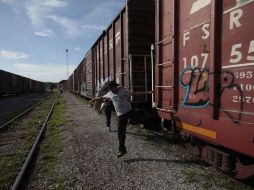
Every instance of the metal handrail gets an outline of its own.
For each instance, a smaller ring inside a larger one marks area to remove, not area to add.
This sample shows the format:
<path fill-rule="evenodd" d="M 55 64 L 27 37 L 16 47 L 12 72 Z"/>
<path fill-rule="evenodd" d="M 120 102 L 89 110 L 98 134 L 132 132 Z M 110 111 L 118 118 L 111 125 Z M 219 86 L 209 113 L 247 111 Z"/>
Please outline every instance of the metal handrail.
<path fill-rule="evenodd" d="M 152 78 L 152 82 L 151 80 L 152 84 L 152 92 L 153 90 L 152 95 L 152 106 L 153 108 L 157 106 L 156 105 L 154 95 L 154 88 L 155 90 L 154 85 L 154 53 L 153 55 L 154 49 L 154 44 L 152 44 L 151 47 L 151 66 Z"/>

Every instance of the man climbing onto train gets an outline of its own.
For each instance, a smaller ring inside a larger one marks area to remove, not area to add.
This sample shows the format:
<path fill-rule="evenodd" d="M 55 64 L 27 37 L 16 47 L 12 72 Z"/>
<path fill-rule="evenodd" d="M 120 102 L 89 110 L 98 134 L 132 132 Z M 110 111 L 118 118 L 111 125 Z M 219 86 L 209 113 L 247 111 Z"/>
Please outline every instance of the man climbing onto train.
<path fill-rule="evenodd" d="M 126 131 L 126 127 L 131 116 L 132 112 L 132 107 L 130 101 L 132 94 L 129 90 L 123 87 L 120 87 L 115 81 L 111 81 L 109 84 L 110 91 L 105 95 L 103 96 L 103 100 L 106 101 L 111 100 L 113 103 L 114 107 L 116 111 L 118 123 L 118 130 L 117 128 L 118 133 L 119 147 L 119 152 L 116 157 L 120 157 L 127 153 L 125 145 Z"/>
<path fill-rule="evenodd" d="M 133 93 L 124 87 L 120 86 L 114 81 L 110 81 L 109 85 L 110 91 L 106 94 L 103 96 L 97 97 L 93 100 L 100 100 L 107 101 L 111 100 L 112 101 L 117 115 L 118 125 L 117 130 L 118 134 L 119 148 L 119 153 L 117 154 L 117 158 L 118 158 L 126 154 L 127 152 L 125 144 L 126 134 L 126 127 L 128 123 L 128 121 L 131 117 L 132 116 L 132 112 L 131 97 Z M 133 95 L 141 95 L 152 93 L 152 91 L 148 92 L 137 92 Z"/>

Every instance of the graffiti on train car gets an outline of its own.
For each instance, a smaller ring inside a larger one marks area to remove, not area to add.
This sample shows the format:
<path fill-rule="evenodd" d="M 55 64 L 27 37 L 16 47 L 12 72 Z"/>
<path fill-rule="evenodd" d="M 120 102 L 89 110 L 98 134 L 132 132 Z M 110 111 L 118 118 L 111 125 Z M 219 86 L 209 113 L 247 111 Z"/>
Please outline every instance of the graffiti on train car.
<path fill-rule="evenodd" d="M 183 100 L 181 103 L 181 106 L 187 108 L 204 108 L 208 106 L 210 104 L 209 99 L 209 76 L 216 74 L 211 72 L 206 68 L 201 68 L 188 66 L 180 74 L 179 85 L 185 89 L 185 92 Z M 223 71 L 219 74 L 223 77 L 221 83 L 224 84 L 220 86 L 217 95 L 221 97 L 226 89 L 232 89 L 239 92 L 240 97 L 243 97 L 243 92 L 240 85 L 236 84 L 235 79 L 235 74 L 230 71 Z M 240 109 L 242 112 L 243 108 L 243 102 L 241 102 Z"/>
<path fill-rule="evenodd" d="M 208 86 L 209 70 L 205 68 L 201 69 L 197 67 L 193 67 L 189 66 L 191 67 L 187 67 L 181 72 L 180 77 L 180 83 L 179 81 L 180 86 L 186 89 L 184 97 L 182 103 L 181 102 L 182 107 L 195 108 L 203 108 L 208 106 L 209 102 L 209 95 L 208 97 L 209 90 Z M 202 94 L 201 97 L 197 95 Z M 195 101 L 190 101 L 190 99 L 194 100 Z"/>

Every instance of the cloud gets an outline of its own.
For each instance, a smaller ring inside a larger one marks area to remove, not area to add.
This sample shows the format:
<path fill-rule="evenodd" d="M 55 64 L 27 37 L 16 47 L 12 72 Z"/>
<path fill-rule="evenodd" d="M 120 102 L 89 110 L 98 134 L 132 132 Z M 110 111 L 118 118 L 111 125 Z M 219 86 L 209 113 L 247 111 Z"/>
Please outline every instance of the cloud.
<path fill-rule="evenodd" d="M 53 35 L 54 34 L 53 31 L 49 30 L 45 30 L 38 32 L 38 31 L 34 33 L 35 35 L 45 37 L 49 37 Z"/>
<path fill-rule="evenodd" d="M 77 22 L 71 19 L 68 19 L 68 18 L 55 15 L 48 15 L 47 18 L 51 19 L 53 21 L 59 25 L 59 26 L 63 28 L 66 33 L 71 37 L 75 37 L 79 35 L 81 32 L 79 25 Z"/>
<path fill-rule="evenodd" d="M 21 63 L 17 63 L 15 64 L 14 65 L 14 72 L 18 74 L 23 76 L 32 78 L 33 79 L 45 82 L 58 82 L 62 80 L 67 78 L 66 73 L 66 67 L 65 65 L 53 64 L 31 64 Z M 69 69 L 70 73 L 73 72 L 73 71 L 76 66 L 74 65 L 69 65 Z"/>
<path fill-rule="evenodd" d="M 82 28 L 86 30 L 104 30 L 105 28 L 105 26 L 100 26 L 92 24 L 93 25 L 83 25 Z"/>
<path fill-rule="evenodd" d="M 78 47 L 77 47 L 73 48 L 78 51 L 82 49 Z"/>
<path fill-rule="evenodd" d="M 57 0 L 41 0 L 40 3 L 45 6 L 50 7 L 57 7 L 55 8 L 61 7 L 65 7 L 69 4 L 68 3 L 63 1 Z"/>
<path fill-rule="evenodd" d="M 57 8 L 62 8 L 67 6 L 68 4 L 68 3 L 64 1 L 54 0 L 39 0 L 41 1 L 35 0 L 27 0 L 25 4 L 25 8 L 27 16 L 29 17 L 32 22 L 33 26 L 37 28 L 39 27 L 43 27 L 44 26 L 47 19 L 47 15 L 55 14 L 54 13 Z"/>
<path fill-rule="evenodd" d="M 43 29 L 56 26 L 61 29 L 54 32 L 61 32 L 65 34 L 68 38 L 74 38 L 86 33 L 87 37 L 93 34 L 93 32 L 99 32 L 103 30 L 107 24 L 109 24 L 113 17 L 115 16 L 116 12 L 111 10 L 119 9 L 119 7 L 124 6 L 122 2 L 114 0 L 108 0 L 104 2 L 100 1 L 100 3 L 94 3 L 95 5 L 86 10 L 84 14 L 78 17 L 74 18 L 72 13 L 70 16 L 62 16 L 58 10 L 65 8 L 65 12 L 72 11 L 71 7 L 79 6 L 80 3 L 78 1 L 74 3 L 69 0 L 18 0 L 0 0 L 0 3 L 3 3 L 11 7 L 17 15 L 22 16 L 27 16 L 32 25 L 35 30 L 34 34 L 39 36 L 48 37 L 52 35 L 52 33 L 48 33 Z M 82 2 L 81 5 L 86 5 L 86 2 Z M 95 21 L 98 24 L 94 24 Z"/>
<path fill-rule="evenodd" d="M 9 51 L 3 50 L 1 51 L 0 52 L 0 57 L 7 59 L 24 59 L 29 57 L 31 56 L 25 53 L 21 52 Z"/>

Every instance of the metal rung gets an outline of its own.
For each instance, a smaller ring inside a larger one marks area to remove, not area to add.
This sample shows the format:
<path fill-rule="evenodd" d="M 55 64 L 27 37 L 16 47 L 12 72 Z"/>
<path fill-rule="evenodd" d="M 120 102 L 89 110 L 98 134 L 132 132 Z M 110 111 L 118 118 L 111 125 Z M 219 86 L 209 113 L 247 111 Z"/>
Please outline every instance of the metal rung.
<path fill-rule="evenodd" d="M 166 112 L 171 113 L 175 113 L 177 112 L 173 109 L 171 109 L 169 110 L 156 107 L 157 110 Z"/>
<path fill-rule="evenodd" d="M 163 40 L 156 43 L 156 45 L 158 45 L 168 40 L 174 39 L 174 36 L 170 36 L 172 37 L 169 37 Z M 172 41 L 171 42 L 172 44 Z"/>
<path fill-rule="evenodd" d="M 135 87 L 138 88 L 145 88 L 147 86 L 133 86 L 134 89 Z"/>
<path fill-rule="evenodd" d="M 157 64 L 157 66 L 161 66 L 169 64 L 173 64 L 175 62 L 172 61 L 168 61 L 170 62 L 166 62 L 159 64 Z"/>
<path fill-rule="evenodd" d="M 173 86 L 156 86 L 156 88 L 173 88 Z"/>

